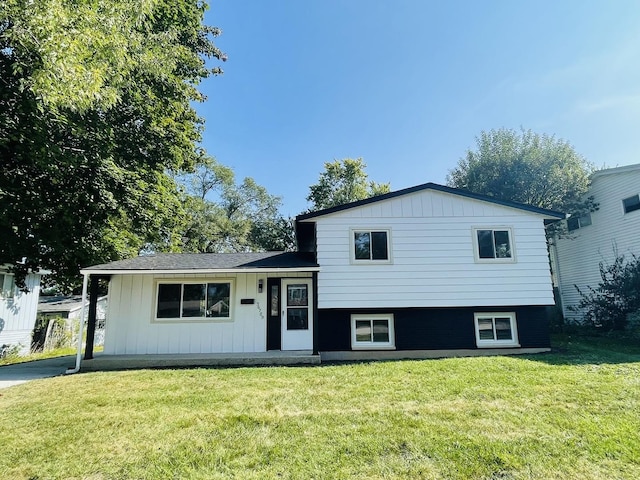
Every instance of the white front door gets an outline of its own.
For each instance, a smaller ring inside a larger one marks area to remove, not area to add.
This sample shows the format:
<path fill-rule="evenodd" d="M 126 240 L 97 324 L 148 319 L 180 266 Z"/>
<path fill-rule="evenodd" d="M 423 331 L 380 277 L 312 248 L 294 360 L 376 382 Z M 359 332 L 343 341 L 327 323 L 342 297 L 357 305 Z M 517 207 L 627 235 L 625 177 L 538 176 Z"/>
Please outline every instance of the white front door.
<path fill-rule="evenodd" d="M 286 279 L 282 281 L 282 341 L 281 350 L 313 350 L 313 330 L 312 279 Z"/>

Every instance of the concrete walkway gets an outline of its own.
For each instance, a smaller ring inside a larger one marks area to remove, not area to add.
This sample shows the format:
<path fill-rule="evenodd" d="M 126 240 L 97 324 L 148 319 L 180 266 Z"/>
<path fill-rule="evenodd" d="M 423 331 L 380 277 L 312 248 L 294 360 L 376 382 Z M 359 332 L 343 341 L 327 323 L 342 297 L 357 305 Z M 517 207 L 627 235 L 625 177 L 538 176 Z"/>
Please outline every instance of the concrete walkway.
<path fill-rule="evenodd" d="M 106 355 L 98 352 L 92 360 L 82 360 L 81 367 L 81 372 L 96 371 L 153 368 L 184 368 L 207 367 L 242 366 L 296 365 L 316 365 L 321 363 L 320 355 L 313 355 L 309 349 L 302 351 L 275 351 L 248 353 L 244 352 L 228 353 L 186 354 L 168 354 Z"/>
<path fill-rule="evenodd" d="M 57 376 L 63 374 L 67 368 L 75 366 L 75 356 L 71 355 L 69 356 L 59 357 L 4 366 L 0 366 L 0 389 L 6 388 L 36 379 L 47 378 Z"/>

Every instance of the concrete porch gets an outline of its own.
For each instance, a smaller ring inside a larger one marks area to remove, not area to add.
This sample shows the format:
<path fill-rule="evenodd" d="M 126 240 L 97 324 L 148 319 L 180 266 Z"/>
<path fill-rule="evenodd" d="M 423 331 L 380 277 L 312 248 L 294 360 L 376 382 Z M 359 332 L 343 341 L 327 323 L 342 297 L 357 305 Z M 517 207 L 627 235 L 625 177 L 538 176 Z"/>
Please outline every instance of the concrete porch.
<path fill-rule="evenodd" d="M 300 351 L 274 351 L 250 353 L 239 352 L 235 353 L 187 354 L 161 354 L 139 355 L 107 355 L 99 353 L 95 354 L 94 358 L 89 360 L 83 360 L 81 364 L 81 372 L 92 371 L 119 370 L 150 368 L 176 368 L 199 367 L 232 366 L 264 366 L 287 365 L 317 365 L 321 363 L 320 355 L 313 355 L 309 349 Z"/>

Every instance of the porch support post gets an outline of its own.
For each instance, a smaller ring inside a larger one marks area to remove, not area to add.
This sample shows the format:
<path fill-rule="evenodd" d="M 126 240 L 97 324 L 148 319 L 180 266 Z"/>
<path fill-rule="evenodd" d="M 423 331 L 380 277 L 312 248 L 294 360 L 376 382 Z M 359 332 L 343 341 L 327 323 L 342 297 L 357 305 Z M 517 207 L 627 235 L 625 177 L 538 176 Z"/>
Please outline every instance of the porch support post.
<path fill-rule="evenodd" d="M 319 336 L 318 327 L 318 274 L 315 270 L 312 274 L 313 315 L 313 355 L 319 355 L 318 346 L 318 334 Z"/>
<path fill-rule="evenodd" d="M 89 305 L 87 328 L 87 334 L 85 348 L 84 359 L 88 360 L 93 358 L 94 338 L 95 334 L 97 310 L 97 302 L 99 286 L 99 277 L 96 275 L 91 275 L 90 278 Z M 80 320 L 84 322 L 84 319 Z"/>

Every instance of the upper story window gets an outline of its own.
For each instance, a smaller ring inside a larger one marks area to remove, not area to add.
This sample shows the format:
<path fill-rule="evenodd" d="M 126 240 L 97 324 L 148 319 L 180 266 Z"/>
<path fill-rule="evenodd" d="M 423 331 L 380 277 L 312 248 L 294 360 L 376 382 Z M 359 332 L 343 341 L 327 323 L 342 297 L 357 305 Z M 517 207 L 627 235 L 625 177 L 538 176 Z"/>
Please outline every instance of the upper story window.
<path fill-rule="evenodd" d="M 158 283 L 157 298 L 156 319 L 161 320 L 231 320 L 231 281 L 217 281 L 206 283 Z"/>
<path fill-rule="evenodd" d="M 567 227 L 569 231 L 573 231 L 590 225 L 592 224 L 591 216 L 590 212 L 586 214 L 581 216 L 572 215 L 567 221 Z"/>
<path fill-rule="evenodd" d="M 496 260 L 500 261 L 511 262 L 515 261 L 513 249 L 512 233 L 510 228 L 474 228 L 475 255 L 477 261 L 492 261 Z"/>
<path fill-rule="evenodd" d="M 12 274 L 0 273 L 0 298 L 13 298 L 15 289 L 14 278 Z"/>
<path fill-rule="evenodd" d="M 390 231 L 386 229 L 378 230 L 352 230 L 352 244 L 353 252 L 352 259 L 356 262 L 390 262 Z"/>
<path fill-rule="evenodd" d="M 633 196 L 623 199 L 623 205 L 625 214 L 636 210 L 640 210 L 640 195 L 637 194 Z"/>

